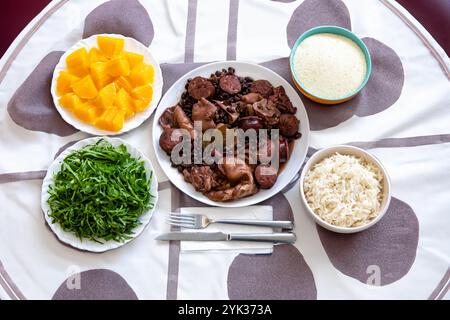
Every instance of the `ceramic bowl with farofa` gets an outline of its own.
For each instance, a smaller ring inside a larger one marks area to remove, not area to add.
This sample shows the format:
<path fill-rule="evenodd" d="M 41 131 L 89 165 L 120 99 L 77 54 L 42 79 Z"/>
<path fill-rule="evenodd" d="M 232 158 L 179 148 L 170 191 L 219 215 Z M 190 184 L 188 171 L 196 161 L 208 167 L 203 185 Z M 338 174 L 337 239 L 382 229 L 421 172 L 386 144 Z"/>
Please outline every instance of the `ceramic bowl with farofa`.
<path fill-rule="evenodd" d="M 320 26 L 308 30 L 298 38 L 293 47 L 290 58 L 290 67 L 293 81 L 297 87 L 305 96 L 314 101 L 324 104 L 337 104 L 352 99 L 367 83 L 371 73 L 371 59 L 369 51 L 363 41 L 354 33 L 344 28 L 335 26 Z"/>

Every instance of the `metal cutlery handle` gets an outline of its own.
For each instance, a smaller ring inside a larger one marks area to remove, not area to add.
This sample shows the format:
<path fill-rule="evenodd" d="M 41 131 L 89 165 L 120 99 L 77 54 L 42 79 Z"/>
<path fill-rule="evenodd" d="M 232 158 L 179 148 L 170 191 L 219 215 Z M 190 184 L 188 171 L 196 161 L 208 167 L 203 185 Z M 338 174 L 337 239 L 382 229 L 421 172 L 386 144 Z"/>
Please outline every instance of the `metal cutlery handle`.
<path fill-rule="evenodd" d="M 290 221 L 283 221 L 261 220 L 254 220 L 234 219 L 211 219 L 210 222 L 213 223 L 232 224 L 245 225 L 258 226 L 262 226 L 276 228 L 289 229 L 289 230 L 293 229 L 294 224 Z"/>
<path fill-rule="evenodd" d="M 248 241 L 268 242 L 283 243 L 294 243 L 296 240 L 296 235 L 293 233 L 272 233 L 250 234 L 240 234 L 234 233 L 229 235 L 229 240 Z"/>

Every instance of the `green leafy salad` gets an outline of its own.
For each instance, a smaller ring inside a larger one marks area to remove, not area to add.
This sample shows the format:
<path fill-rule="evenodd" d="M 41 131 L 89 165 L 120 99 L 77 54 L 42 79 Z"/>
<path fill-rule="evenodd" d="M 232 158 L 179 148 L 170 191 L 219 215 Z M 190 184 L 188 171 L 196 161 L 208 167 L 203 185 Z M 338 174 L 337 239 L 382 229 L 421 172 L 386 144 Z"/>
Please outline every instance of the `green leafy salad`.
<path fill-rule="evenodd" d="M 129 154 L 124 144 L 115 147 L 101 138 L 96 144 L 87 145 L 80 149 L 73 152 L 66 156 L 61 165 L 61 170 L 54 175 L 52 184 L 49 188 L 49 197 L 48 201 L 51 211 L 48 216 L 52 218 L 52 223 L 59 223 L 64 231 L 71 232 L 81 239 L 86 238 L 98 242 L 111 240 L 122 242 L 131 238 L 133 234 L 133 229 L 141 224 L 139 219 L 142 214 L 153 207 L 153 196 L 150 192 L 150 186 L 153 172 L 148 178 L 143 160 L 134 158 Z"/>

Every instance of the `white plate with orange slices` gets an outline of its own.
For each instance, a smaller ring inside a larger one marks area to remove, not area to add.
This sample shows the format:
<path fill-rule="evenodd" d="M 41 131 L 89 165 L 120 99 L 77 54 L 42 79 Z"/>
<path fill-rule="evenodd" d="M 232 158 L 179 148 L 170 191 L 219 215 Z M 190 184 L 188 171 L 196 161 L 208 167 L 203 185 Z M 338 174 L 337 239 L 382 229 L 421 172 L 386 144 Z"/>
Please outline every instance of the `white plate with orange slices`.
<path fill-rule="evenodd" d="M 116 34 L 99 34 L 81 40 L 63 54 L 54 70 L 51 87 L 51 92 L 56 108 L 64 120 L 79 130 L 94 135 L 118 135 L 134 129 L 143 123 L 154 111 L 161 97 L 163 84 L 162 73 L 158 62 L 151 53 L 148 48 L 135 39 Z"/>

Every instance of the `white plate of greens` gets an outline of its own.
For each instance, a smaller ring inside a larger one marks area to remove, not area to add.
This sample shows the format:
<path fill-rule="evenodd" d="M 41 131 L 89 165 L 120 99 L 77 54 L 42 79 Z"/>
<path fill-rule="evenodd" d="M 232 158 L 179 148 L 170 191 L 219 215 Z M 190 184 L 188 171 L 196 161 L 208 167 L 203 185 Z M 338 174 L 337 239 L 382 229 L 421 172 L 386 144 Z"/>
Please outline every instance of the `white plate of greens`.
<path fill-rule="evenodd" d="M 59 240 L 66 244 L 82 250 L 94 252 L 102 252 L 120 247 L 137 237 L 144 229 L 150 220 L 158 199 L 157 188 L 158 184 L 152 164 L 144 154 L 133 146 L 119 138 L 95 137 L 82 140 L 70 147 L 60 154 L 50 166 L 43 181 L 41 200 L 41 205 L 46 221 Z"/>

